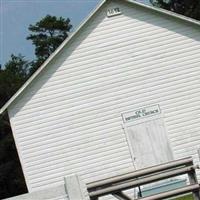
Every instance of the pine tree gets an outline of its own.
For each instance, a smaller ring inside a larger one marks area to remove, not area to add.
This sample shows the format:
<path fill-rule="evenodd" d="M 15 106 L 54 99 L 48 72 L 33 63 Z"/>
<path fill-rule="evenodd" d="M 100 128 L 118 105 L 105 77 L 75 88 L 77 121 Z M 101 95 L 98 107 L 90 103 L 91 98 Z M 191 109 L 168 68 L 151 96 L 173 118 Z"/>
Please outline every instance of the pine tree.
<path fill-rule="evenodd" d="M 28 29 L 32 32 L 27 38 L 27 40 L 32 40 L 32 43 L 35 47 L 35 52 L 36 60 L 32 63 L 33 69 L 32 67 L 32 72 L 33 72 L 51 55 L 59 45 L 63 42 L 65 38 L 67 38 L 69 33 L 72 28 L 72 25 L 70 24 L 70 20 L 69 18 L 65 19 L 61 17 L 57 18 L 56 16 L 52 16 L 48 15 L 42 19 L 34 25 L 30 25 Z"/>

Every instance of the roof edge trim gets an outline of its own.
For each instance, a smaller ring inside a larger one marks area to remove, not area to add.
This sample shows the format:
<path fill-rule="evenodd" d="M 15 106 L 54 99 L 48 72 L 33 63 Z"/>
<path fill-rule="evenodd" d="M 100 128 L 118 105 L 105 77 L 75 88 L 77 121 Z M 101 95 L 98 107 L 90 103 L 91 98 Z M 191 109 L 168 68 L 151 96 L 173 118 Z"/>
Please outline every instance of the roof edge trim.
<path fill-rule="evenodd" d="M 103 0 L 103 1 L 99 3 L 93 11 L 82 21 L 78 27 L 75 32 L 74 32 L 61 43 L 61 44 L 47 59 L 33 74 L 21 87 L 7 102 L 0 110 L 0 115 L 2 115 L 6 110 L 15 100 L 28 86 L 40 73 L 53 59 L 72 39 L 80 30 L 87 22 L 96 12 L 98 10 L 104 5 L 107 0 Z"/>
<path fill-rule="evenodd" d="M 143 3 L 138 2 L 135 0 L 123 0 L 132 4 L 133 4 L 137 5 L 141 7 L 146 8 L 150 10 L 154 11 L 158 13 L 164 14 L 169 16 L 174 17 L 176 18 L 184 21 L 187 22 L 200 26 L 200 21 L 197 20 L 189 17 L 183 16 L 185 15 L 178 14 L 174 12 L 167 10 L 165 10 L 165 9 L 152 6 L 145 4 L 141 4 Z"/>

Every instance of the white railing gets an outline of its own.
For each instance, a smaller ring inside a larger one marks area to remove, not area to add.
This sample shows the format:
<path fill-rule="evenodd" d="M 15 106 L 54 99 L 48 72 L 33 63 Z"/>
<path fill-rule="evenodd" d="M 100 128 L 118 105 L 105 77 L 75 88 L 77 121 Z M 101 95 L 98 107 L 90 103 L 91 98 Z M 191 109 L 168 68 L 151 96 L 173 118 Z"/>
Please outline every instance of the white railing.
<path fill-rule="evenodd" d="M 129 196 L 122 191 L 125 190 L 139 187 L 143 185 L 174 177 L 187 174 L 189 181 L 189 185 L 173 190 L 168 191 L 157 194 L 147 197 L 140 197 L 139 200 L 161 200 L 169 198 L 188 193 L 192 193 L 194 200 L 200 200 L 199 186 L 196 175 L 195 169 L 199 167 L 193 165 L 193 161 L 191 157 L 173 161 L 159 165 L 140 170 L 134 171 L 124 174 L 120 174 L 116 176 L 86 184 L 76 175 L 68 176 L 64 178 L 64 184 L 56 187 L 45 190 L 35 192 L 11 198 L 8 200 L 97 200 L 101 197 L 107 195 L 113 195 L 116 199 L 123 200 L 133 200 L 134 198 Z"/>
<path fill-rule="evenodd" d="M 198 167 L 193 165 L 193 161 L 191 157 L 173 161 L 159 165 L 135 171 L 130 172 L 126 174 L 122 174 L 117 176 L 87 184 L 87 188 L 89 193 L 89 195 L 92 200 L 96 200 L 100 197 L 110 194 L 116 198 L 120 200 L 133 200 L 134 198 L 128 196 L 122 191 L 125 190 L 142 186 L 146 184 L 153 183 L 162 180 L 178 176 L 187 174 L 190 184 L 184 187 L 178 189 L 165 192 L 147 197 L 140 197 L 139 200 L 160 200 L 173 197 L 191 192 L 193 193 L 194 200 L 200 200 L 199 185 L 197 179 L 195 169 Z"/>

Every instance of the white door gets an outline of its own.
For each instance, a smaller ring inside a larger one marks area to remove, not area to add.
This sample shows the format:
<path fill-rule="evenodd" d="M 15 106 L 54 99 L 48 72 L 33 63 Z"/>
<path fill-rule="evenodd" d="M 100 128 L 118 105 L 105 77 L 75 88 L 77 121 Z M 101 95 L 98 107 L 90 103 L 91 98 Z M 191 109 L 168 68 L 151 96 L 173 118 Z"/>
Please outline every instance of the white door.
<path fill-rule="evenodd" d="M 125 128 L 131 150 L 132 155 L 134 159 L 134 162 L 136 169 L 139 169 L 162 163 L 167 162 L 173 159 L 172 152 L 169 143 L 164 124 L 162 118 L 158 118 L 160 119 L 156 119 L 149 121 L 144 122 L 139 124 L 127 126 Z"/>

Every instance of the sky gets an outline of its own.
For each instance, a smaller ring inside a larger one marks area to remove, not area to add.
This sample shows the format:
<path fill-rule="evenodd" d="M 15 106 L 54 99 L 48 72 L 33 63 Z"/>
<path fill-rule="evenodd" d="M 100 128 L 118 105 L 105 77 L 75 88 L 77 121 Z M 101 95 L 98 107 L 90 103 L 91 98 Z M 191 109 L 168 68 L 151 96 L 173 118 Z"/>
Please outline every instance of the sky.
<path fill-rule="evenodd" d="M 0 0 L 0 64 L 3 66 L 9 59 L 11 54 L 19 55 L 19 53 L 29 60 L 34 59 L 34 48 L 30 40 L 26 40 L 26 38 L 29 34 L 28 27 L 30 24 L 34 24 L 48 14 L 53 15 L 59 17 L 70 18 L 73 29 L 72 31 L 76 30 L 77 27 L 102 0 Z M 149 0 L 139 0 L 137 1 L 144 2 Z"/>

